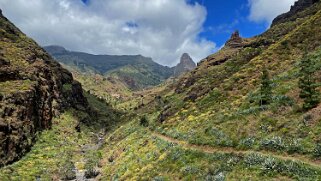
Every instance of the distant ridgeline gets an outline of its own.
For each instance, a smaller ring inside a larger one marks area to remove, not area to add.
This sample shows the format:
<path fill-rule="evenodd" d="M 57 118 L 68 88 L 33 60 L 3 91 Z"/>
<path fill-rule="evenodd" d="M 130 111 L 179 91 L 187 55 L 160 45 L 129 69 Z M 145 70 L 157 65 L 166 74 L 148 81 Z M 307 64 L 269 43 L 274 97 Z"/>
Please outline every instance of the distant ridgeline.
<path fill-rule="evenodd" d="M 177 76 L 190 70 L 196 67 L 195 64 L 187 54 L 183 54 L 184 61 L 182 61 L 176 66 L 171 68 L 166 66 L 161 65 L 155 62 L 150 58 L 139 55 L 96 55 L 80 52 L 69 51 L 62 47 L 58 46 L 47 46 L 43 48 L 50 54 L 58 61 L 64 64 L 75 68 L 82 73 L 91 73 L 100 74 L 107 78 L 110 78 L 118 80 L 125 84 L 128 88 L 132 90 L 136 90 L 152 86 L 158 85 L 173 75 Z M 183 64 L 187 61 L 187 65 Z"/>

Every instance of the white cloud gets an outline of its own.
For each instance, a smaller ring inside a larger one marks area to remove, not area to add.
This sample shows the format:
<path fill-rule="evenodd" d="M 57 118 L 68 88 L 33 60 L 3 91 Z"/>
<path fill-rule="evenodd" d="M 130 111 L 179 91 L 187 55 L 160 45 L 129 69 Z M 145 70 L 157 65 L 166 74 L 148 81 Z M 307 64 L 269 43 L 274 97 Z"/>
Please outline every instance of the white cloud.
<path fill-rule="evenodd" d="M 291 5 L 293 5 L 296 0 L 248 0 L 250 7 L 250 17 L 249 15 L 250 20 L 257 22 L 265 22 L 269 24 L 270 24 L 275 17 L 290 10 Z"/>
<path fill-rule="evenodd" d="M 189 53 L 195 61 L 202 59 L 214 51 L 216 47 L 215 43 L 199 37 L 199 33 L 202 31 L 207 12 L 202 5 L 189 3 L 185 0 L 92 0 L 86 5 L 79 0 L 0 0 L 0 5 L 4 14 L 24 32 L 33 38 L 42 45 L 51 45 L 49 44 L 61 45 L 68 49 L 72 50 L 83 51 L 98 54 L 140 54 L 151 57 L 156 61 L 162 64 L 169 65 L 175 65 L 178 61 L 181 54 L 185 52 Z"/>

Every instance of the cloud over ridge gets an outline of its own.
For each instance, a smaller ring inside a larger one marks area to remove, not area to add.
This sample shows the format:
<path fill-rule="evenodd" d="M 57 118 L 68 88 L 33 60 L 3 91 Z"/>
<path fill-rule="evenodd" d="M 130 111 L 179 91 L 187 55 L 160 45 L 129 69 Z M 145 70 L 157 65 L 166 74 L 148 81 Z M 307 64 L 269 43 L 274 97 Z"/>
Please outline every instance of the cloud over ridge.
<path fill-rule="evenodd" d="M 290 10 L 291 5 L 293 5 L 296 0 L 248 0 L 248 1 L 250 8 L 250 12 L 249 19 L 256 22 L 265 22 L 269 24 L 271 23 L 274 18 L 278 15 L 286 12 Z"/>
<path fill-rule="evenodd" d="M 152 58 L 159 63 L 166 65 L 172 65 L 176 64 L 181 54 L 185 52 L 189 53 L 195 61 L 202 59 L 214 51 L 216 47 L 215 43 L 199 37 L 199 33 L 202 31 L 207 12 L 205 8 L 197 3 L 190 3 L 184 0 L 154 0 L 150 1 L 142 0 L 92 0 L 84 3 L 80 0 L 15 0 L 15 4 L 10 0 L 1 0 L 0 3 L 3 13 L 28 35 L 33 38 L 42 45 L 48 45 L 53 44 L 65 46 L 67 49 L 87 52 L 97 54 L 141 54 Z"/>

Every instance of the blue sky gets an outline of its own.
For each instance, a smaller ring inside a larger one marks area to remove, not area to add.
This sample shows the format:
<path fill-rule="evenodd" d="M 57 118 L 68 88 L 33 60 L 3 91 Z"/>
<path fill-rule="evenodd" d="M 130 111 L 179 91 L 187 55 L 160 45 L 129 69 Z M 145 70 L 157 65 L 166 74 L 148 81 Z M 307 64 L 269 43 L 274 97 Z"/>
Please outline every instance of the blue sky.
<path fill-rule="evenodd" d="M 155 61 L 164 65 L 173 66 L 178 63 L 181 55 L 187 51 L 196 63 L 222 47 L 233 31 L 239 30 L 242 37 L 251 37 L 265 31 L 276 16 L 289 10 L 295 0 L 27 0 L 15 0 L 15 4 L 10 0 L 0 0 L 0 6 L 4 15 L 8 18 L 25 33 L 43 46 L 50 45 L 60 45 L 69 50 L 86 52 L 96 54 L 125 55 L 135 55 L 140 54 L 147 57 L 151 57 Z"/>
<path fill-rule="evenodd" d="M 194 3 L 197 2 L 205 6 L 207 10 L 207 16 L 206 20 L 204 24 L 204 31 L 200 35 L 214 42 L 219 46 L 223 45 L 230 36 L 233 31 L 239 30 L 242 37 L 251 37 L 259 34 L 265 31 L 269 27 L 269 23 L 264 21 L 254 22 L 249 19 L 250 11 L 250 6 L 248 0 L 197 0 L 192 2 Z"/>

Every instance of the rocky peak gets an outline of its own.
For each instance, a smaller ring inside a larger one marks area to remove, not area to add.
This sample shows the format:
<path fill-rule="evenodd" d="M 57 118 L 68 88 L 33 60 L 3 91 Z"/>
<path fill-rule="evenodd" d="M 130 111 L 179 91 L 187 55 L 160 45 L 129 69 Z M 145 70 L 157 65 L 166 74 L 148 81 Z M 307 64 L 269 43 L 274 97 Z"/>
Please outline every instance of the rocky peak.
<path fill-rule="evenodd" d="M 237 31 L 233 32 L 230 39 L 227 41 L 225 45 L 232 48 L 238 48 L 243 46 L 243 40 L 240 36 L 238 29 Z"/>
<path fill-rule="evenodd" d="M 195 62 L 192 59 L 189 55 L 188 53 L 183 53 L 180 59 L 180 61 L 174 68 L 174 76 L 176 77 L 182 74 L 183 73 L 193 70 L 196 66 Z"/>
<path fill-rule="evenodd" d="M 307 8 L 320 1 L 321 0 L 298 0 L 298 2 L 297 0 L 293 6 L 292 5 L 290 11 L 286 13 L 280 15 L 273 20 L 272 25 L 273 26 L 277 24 L 282 23 L 286 21 L 290 18 L 294 16 L 297 13 L 306 9 Z"/>

